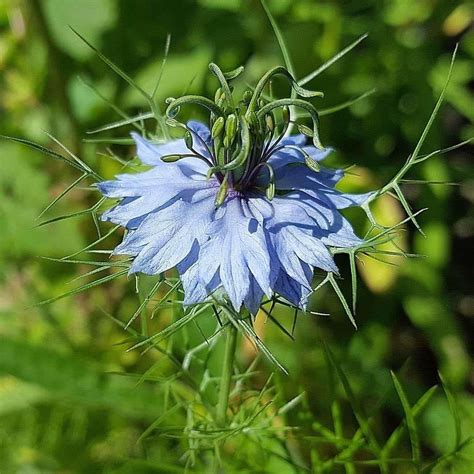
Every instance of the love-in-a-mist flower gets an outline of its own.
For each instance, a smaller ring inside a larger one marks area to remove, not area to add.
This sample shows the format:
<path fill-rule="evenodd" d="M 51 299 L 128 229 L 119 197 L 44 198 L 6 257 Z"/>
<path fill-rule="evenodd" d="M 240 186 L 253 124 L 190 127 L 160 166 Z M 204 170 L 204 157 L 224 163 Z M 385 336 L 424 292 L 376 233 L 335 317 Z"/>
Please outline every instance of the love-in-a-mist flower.
<path fill-rule="evenodd" d="M 130 273 L 140 272 L 154 276 L 175 267 L 180 275 L 185 293 L 184 304 L 192 304 L 204 301 L 218 289 L 238 312 L 244 304 L 253 314 L 257 311 L 264 295 L 270 297 L 275 293 L 300 308 L 305 308 L 310 294 L 314 269 L 337 273 L 337 268 L 329 248 L 352 247 L 361 243 L 349 223 L 339 211 L 350 206 L 359 206 L 368 198 L 368 194 L 347 194 L 334 189 L 343 174 L 342 170 L 323 168 L 319 163 L 331 152 L 320 144 L 318 130 L 318 114 L 312 103 L 302 99 L 267 100 L 262 93 L 270 80 L 278 74 L 288 78 L 297 94 L 306 98 L 322 94 L 301 89 L 284 67 L 274 68 L 262 77 L 253 92 L 248 90 L 238 103 L 228 82 L 237 76 L 240 70 L 225 75 L 212 63 L 210 68 L 220 82 L 214 101 L 200 96 L 187 96 L 169 100 L 167 114 L 170 124 L 186 129 L 184 138 L 157 144 L 133 133 L 139 159 L 152 169 L 139 173 L 118 175 L 115 180 L 98 183 L 99 190 L 107 197 L 120 199 L 117 205 L 103 214 L 102 218 L 127 228 L 123 242 L 116 248 L 114 254 L 133 256 Z M 193 121 L 181 125 L 175 118 L 181 106 L 189 103 L 201 105 L 210 113 L 209 126 Z M 313 122 L 312 128 L 297 124 L 300 135 L 286 136 L 291 123 L 289 107 L 304 109 Z M 312 143 L 307 145 L 307 136 L 312 137 Z"/>

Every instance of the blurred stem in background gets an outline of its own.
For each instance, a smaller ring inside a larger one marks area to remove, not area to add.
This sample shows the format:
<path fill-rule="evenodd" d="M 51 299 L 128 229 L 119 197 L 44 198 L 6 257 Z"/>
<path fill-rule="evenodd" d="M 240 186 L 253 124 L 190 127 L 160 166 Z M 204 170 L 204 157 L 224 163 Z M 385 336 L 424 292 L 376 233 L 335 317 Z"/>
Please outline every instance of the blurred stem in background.
<path fill-rule="evenodd" d="M 219 391 L 219 396 L 216 414 L 216 421 L 219 426 L 224 427 L 226 423 L 229 398 L 233 372 L 233 367 L 236 348 L 238 331 L 233 324 L 229 321 L 225 330 L 226 332 L 226 340 L 224 357 L 221 377 Z"/>
<path fill-rule="evenodd" d="M 68 66 L 70 61 L 57 46 L 53 40 L 43 10 L 44 3 L 39 0 L 23 0 L 23 6 L 29 20 L 28 27 L 35 30 L 39 39 L 43 42 L 48 54 L 48 72 L 47 76 L 48 84 L 48 101 L 53 103 L 55 107 L 52 118 L 52 123 L 56 129 L 52 132 L 56 135 L 60 135 L 66 145 L 75 153 L 80 155 L 82 151 L 81 129 L 73 109 L 67 87 L 70 79 L 71 70 Z"/>

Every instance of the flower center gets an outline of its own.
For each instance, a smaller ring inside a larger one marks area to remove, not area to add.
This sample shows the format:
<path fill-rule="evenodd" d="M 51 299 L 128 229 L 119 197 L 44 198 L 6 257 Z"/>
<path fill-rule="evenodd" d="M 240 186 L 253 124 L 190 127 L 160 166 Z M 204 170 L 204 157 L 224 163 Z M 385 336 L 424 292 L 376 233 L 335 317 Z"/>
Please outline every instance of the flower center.
<path fill-rule="evenodd" d="M 240 101 L 235 101 L 233 95 L 233 87 L 229 84 L 243 72 L 243 66 L 228 73 L 223 73 L 216 64 L 210 63 L 209 68 L 220 83 L 213 100 L 200 96 L 191 95 L 168 99 L 167 122 L 170 126 L 185 128 L 185 141 L 190 154 L 164 156 L 163 161 L 173 161 L 185 157 L 193 156 L 207 162 L 209 166 L 208 177 L 215 175 L 221 184 L 216 200 L 217 207 L 222 204 L 231 190 L 241 192 L 257 187 L 263 188 L 268 198 L 272 199 L 275 193 L 275 181 L 274 172 L 268 161 L 273 154 L 282 149 L 290 146 L 281 144 L 284 137 L 289 133 L 291 124 L 295 124 L 300 132 L 312 138 L 314 145 L 318 148 L 323 148 L 319 140 L 319 116 L 315 107 L 308 101 L 292 97 L 298 95 L 304 98 L 323 96 L 321 92 L 310 91 L 302 88 L 284 67 L 279 66 L 272 69 L 262 76 L 254 90 L 246 90 Z M 208 110 L 211 135 L 207 141 L 175 118 L 184 104 L 197 104 Z M 294 92 L 291 98 L 277 99 L 273 100 L 264 95 L 265 89 L 276 75 L 284 76 L 290 83 Z M 293 107 L 304 109 L 312 120 L 312 129 L 292 120 L 290 111 Z M 311 157 L 300 148 L 294 147 L 305 159 L 308 166 L 316 166 Z"/>

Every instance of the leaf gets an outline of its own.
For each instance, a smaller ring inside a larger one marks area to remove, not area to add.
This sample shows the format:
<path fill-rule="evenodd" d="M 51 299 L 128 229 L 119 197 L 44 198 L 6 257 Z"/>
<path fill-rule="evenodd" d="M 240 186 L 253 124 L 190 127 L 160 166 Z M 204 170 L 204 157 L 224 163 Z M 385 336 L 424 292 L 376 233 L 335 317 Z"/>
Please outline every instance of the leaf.
<path fill-rule="evenodd" d="M 448 387 L 446 382 L 440 372 L 438 372 L 440 379 L 442 383 L 443 389 L 446 395 L 451 413 L 452 414 L 455 426 L 455 449 L 458 449 L 461 443 L 462 436 L 461 425 L 461 421 L 456 401 L 452 392 Z"/>
<path fill-rule="evenodd" d="M 334 357 L 332 352 L 327 344 L 323 340 L 322 342 L 328 358 L 335 369 L 340 381 L 343 386 L 354 414 L 360 427 L 362 432 L 368 441 L 375 454 L 379 454 L 381 452 L 379 444 L 367 420 L 367 417 L 363 411 L 353 392 L 350 384 L 344 372 L 339 364 Z"/>
<path fill-rule="evenodd" d="M 37 306 L 47 305 L 64 298 L 75 295 L 95 287 L 124 275 L 128 274 L 128 268 L 118 271 L 117 272 L 81 286 L 80 287 L 52 298 L 37 303 Z"/>
<path fill-rule="evenodd" d="M 409 403 L 403 388 L 398 379 L 393 371 L 391 371 L 392 378 L 397 392 L 401 402 L 406 417 L 406 421 L 410 438 L 412 450 L 412 460 L 419 469 L 420 459 L 420 446 L 419 437 L 412 409 Z"/>
<path fill-rule="evenodd" d="M 164 340 L 170 337 L 175 333 L 181 329 L 192 321 L 211 306 L 211 304 L 204 304 L 199 307 L 195 307 L 190 310 L 176 321 L 168 326 L 163 330 L 156 334 L 143 340 L 129 348 L 127 352 L 131 351 L 148 344 L 152 344 L 155 345 Z"/>
<path fill-rule="evenodd" d="M 61 161 L 62 161 L 84 173 L 88 171 L 81 166 L 81 165 L 48 148 L 25 139 L 10 136 L 0 135 L 0 137 L 11 141 L 23 144 L 29 147 L 39 151 Z"/>
<path fill-rule="evenodd" d="M 135 124 L 137 122 L 144 120 L 149 119 L 154 117 L 153 113 L 149 112 L 145 113 L 139 114 L 133 117 L 114 122 L 86 132 L 88 134 L 94 134 L 114 129 L 119 128 L 125 125 Z"/>
<path fill-rule="evenodd" d="M 383 448 L 382 453 L 383 457 L 388 457 L 393 450 L 399 442 L 407 425 L 405 419 L 392 433 Z M 437 386 L 433 386 L 425 392 L 415 404 L 412 409 L 412 413 L 414 418 L 419 415 L 431 399 L 437 389 Z"/>
<path fill-rule="evenodd" d="M 323 109 L 319 110 L 319 117 L 331 114 L 345 109 L 350 107 L 356 103 L 368 97 L 376 92 L 376 89 L 374 88 L 354 98 L 337 105 Z"/>
<path fill-rule="evenodd" d="M 298 85 L 304 85 L 309 82 L 316 77 L 325 70 L 349 52 L 368 36 L 368 32 L 360 37 L 355 41 L 345 48 L 339 52 L 333 57 L 318 68 L 314 71 L 298 81 Z"/>
<path fill-rule="evenodd" d="M 296 77 L 294 68 L 289 51 L 287 47 L 283 36 L 278 25 L 275 20 L 271 12 L 266 3 L 266 0 L 261 0 L 261 3 L 270 22 L 278 42 L 281 51 L 283 56 L 286 68 L 294 78 Z M 292 88 L 292 98 L 295 93 Z M 301 83 L 298 85 L 302 85 Z"/>
<path fill-rule="evenodd" d="M 332 273 L 328 273 L 328 280 L 331 284 L 343 307 L 349 319 L 355 328 L 356 329 L 357 329 L 357 325 L 354 317 L 345 297 L 344 296 Z"/>

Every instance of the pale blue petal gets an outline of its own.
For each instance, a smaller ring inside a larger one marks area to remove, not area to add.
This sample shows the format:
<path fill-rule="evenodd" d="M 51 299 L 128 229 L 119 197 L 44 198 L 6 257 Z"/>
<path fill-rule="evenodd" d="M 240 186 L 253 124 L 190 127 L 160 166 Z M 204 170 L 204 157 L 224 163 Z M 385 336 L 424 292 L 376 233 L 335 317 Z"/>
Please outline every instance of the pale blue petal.
<path fill-rule="evenodd" d="M 302 309 L 306 309 L 307 303 L 312 290 L 308 285 L 302 285 L 290 277 L 283 271 L 278 276 L 274 288 L 277 293 L 286 300 L 292 304 Z"/>
<path fill-rule="evenodd" d="M 259 309 L 262 299 L 264 295 L 264 291 L 260 287 L 256 280 L 251 275 L 250 280 L 249 290 L 244 299 L 244 303 L 245 307 L 249 310 L 251 314 L 256 315 Z"/>
<path fill-rule="evenodd" d="M 137 239 L 143 246 L 134 260 L 130 270 L 131 273 L 140 272 L 148 274 L 158 274 L 175 266 L 183 260 L 190 252 L 195 241 L 201 242 L 207 238 L 206 229 L 213 218 L 214 210 L 214 190 L 207 190 L 202 192 L 201 200 L 191 203 L 180 200 L 165 208 L 149 215 L 132 234 L 133 242 L 128 243 L 133 251 L 138 246 Z M 126 249 L 126 244 L 120 249 L 123 254 Z"/>
<path fill-rule="evenodd" d="M 136 143 L 137 149 L 137 154 L 142 163 L 153 166 L 164 167 L 167 165 L 161 159 L 163 156 L 173 154 L 181 154 L 190 153 L 186 146 L 184 139 L 178 139 L 159 144 L 154 144 L 150 142 L 137 133 L 134 132 L 130 134 Z"/>
<path fill-rule="evenodd" d="M 265 293 L 269 296 L 271 295 L 271 270 L 269 250 L 263 228 L 255 218 L 250 218 L 245 215 L 241 198 L 234 197 L 227 200 L 222 207 L 226 210 L 224 215 L 210 226 L 208 230 L 211 239 L 202 246 L 202 251 L 203 264 L 200 270 L 200 277 L 208 280 L 218 268 L 219 274 L 224 288 L 236 310 L 240 309 L 242 303 L 249 292 L 250 282 L 250 276 L 253 276 Z"/>
<path fill-rule="evenodd" d="M 199 278 L 198 271 L 199 245 L 197 241 L 195 241 L 188 255 L 176 266 L 179 273 L 183 287 L 184 293 L 184 299 L 183 304 L 188 305 L 195 304 L 203 301 L 207 299 L 208 293 L 205 286 L 201 282 Z"/>
<path fill-rule="evenodd" d="M 162 171 L 164 173 L 169 173 L 177 169 L 184 175 L 190 177 L 197 175 L 205 176 L 209 167 L 204 161 L 191 157 L 182 159 L 172 163 L 163 162 L 161 158 L 166 155 L 181 154 L 187 154 L 191 151 L 186 147 L 184 139 L 180 139 L 174 140 L 160 144 L 153 144 L 138 134 L 134 133 L 130 134 L 135 141 L 137 146 L 137 155 L 144 164 L 150 165 L 155 167 L 155 173 Z"/>
<path fill-rule="evenodd" d="M 272 154 L 268 161 L 274 170 L 278 170 L 283 167 L 290 165 L 290 166 L 298 163 L 305 165 L 305 158 L 303 153 L 293 148 L 284 148 Z M 312 159 L 319 162 L 325 159 L 333 150 L 332 148 L 325 148 L 324 150 L 320 150 L 312 146 L 301 147 L 305 152 L 309 154 Z"/>

